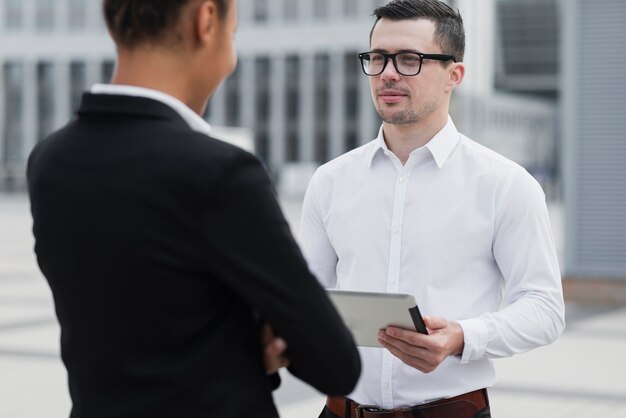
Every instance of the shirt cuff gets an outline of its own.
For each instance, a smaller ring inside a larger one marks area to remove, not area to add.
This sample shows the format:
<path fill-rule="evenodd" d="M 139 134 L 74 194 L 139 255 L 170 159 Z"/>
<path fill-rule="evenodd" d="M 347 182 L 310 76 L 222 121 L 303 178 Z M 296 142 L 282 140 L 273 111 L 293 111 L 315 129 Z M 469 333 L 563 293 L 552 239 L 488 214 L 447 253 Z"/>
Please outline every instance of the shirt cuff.
<path fill-rule="evenodd" d="M 468 363 L 469 361 L 482 359 L 485 353 L 489 339 L 489 331 L 487 326 L 483 320 L 478 318 L 462 320 L 457 321 L 463 330 L 464 336 L 464 347 L 463 352 L 460 357 L 460 363 L 463 364 Z"/>

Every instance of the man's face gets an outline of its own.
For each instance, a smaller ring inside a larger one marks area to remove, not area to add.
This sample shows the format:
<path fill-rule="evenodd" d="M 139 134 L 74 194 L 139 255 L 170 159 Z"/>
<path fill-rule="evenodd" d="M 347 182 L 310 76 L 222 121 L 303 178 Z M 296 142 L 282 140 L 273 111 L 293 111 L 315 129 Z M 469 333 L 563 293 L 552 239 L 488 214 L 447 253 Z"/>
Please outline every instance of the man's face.
<path fill-rule="evenodd" d="M 403 76 L 396 71 L 390 59 L 381 75 L 369 77 L 372 96 L 377 112 L 385 123 L 400 125 L 413 124 L 423 120 L 437 110 L 441 110 L 443 105 L 447 107 L 448 96 L 445 92 L 446 83 L 449 79 L 449 70 L 443 67 L 440 61 L 424 60 L 419 74 L 415 76 Z M 426 19 L 416 19 L 395 21 L 383 18 L 376 25 L 371 36 L 371 51 L 388 53 L 409 52 L 434 53 L 439 54 L 443 52 L 433 41 L 433 35 L 436 27 L 434 22 Z"/>

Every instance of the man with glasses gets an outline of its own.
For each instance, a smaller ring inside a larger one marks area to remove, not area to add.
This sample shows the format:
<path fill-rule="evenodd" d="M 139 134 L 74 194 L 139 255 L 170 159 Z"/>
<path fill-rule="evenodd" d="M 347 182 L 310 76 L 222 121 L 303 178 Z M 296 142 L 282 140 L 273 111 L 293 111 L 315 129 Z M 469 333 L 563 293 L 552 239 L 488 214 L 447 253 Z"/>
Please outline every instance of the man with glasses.
<path fill-rule="evenodd" d="M 463 20 L 457 11 L 437 0 L 395 0 L 375 10 L 376 21 L 370 35 L 370 51 L 359 54 L 363 71 L 369 78 L 373 102 L 383 122 L 378 138 L 320 167 L 312 179 L 305 198 L 299 239 L 310 267 L 325 287 L 376 292 L 409 293 L 415 296 L 430 334 L 425 335 L 391 326 L 378 333 L 380 348 L 360 348 L 363 370 L 358 386 L 347 398 L 329 398 L 321 417 L 411 417 L 466 418 L 491 416 L 486 389 L 496 382 L 491 358 L 511 356 L 553 342 L 564 329 L 564 310 L 560 274 L 542 189 L 523 168 L 460 134 L 448 114 L 451 94 L 465 76 Z"/>

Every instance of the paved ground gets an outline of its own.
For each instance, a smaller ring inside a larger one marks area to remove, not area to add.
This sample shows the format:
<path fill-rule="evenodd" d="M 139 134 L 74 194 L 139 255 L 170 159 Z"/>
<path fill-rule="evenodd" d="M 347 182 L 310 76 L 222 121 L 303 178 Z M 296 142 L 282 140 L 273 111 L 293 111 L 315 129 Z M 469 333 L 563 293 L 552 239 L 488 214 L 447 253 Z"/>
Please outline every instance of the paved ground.
<path fill-rule="evenodd" d="M 499 382 L 491 391 L 493 416 L 500 418 L 525 418 L 530 417 L 553 418 L 587 417 L 620 418 L 626 417 L 626 307 L 603 308 L 568 305 L 568 328 L 562 338 L 552 345 L 514 358 L 496 360 Z M 49 289 L 38 271 L 32 251 L 28 205 L 24 195 L 0 195 L 0 418 L 67 418 L 70 405 L 65 381 L 66 376 L 58 355 L 59 330 L 54 315 Z M 324 399 L 309 387 L 286 374 L 283 385 L 275 394 L 282 418 L 299 418 L 316 417 Z M 296 226 L 299 210 L 299 202 L 284 202 L 286 213 Z"/>

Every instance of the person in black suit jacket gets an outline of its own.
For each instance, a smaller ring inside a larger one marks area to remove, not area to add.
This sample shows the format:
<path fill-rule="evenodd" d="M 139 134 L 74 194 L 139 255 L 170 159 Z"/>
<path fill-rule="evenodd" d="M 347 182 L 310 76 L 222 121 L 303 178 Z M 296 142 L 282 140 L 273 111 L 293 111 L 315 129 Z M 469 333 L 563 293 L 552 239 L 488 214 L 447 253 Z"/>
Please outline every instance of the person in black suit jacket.
<path fill-rule="evenodd" d="M 345 395 L 354 388 L 360 372 L 360 361 L 353 339 L 326 295 L 308 269 L 276 201 L 268 175 L 255 156 L 206 135 L 208 125 L 200 118 L 214 89 L 236 66 L 232 40 L 236 24 L 236 0 L 181 0 L 177 1 L 105 0 L 104 8 L 109 30 L 118 48 L 118 60 L 112 84 L 96 86 L 84 95 L 76 118 L 36 146 L 30 157 L 27 171 L 37 261 L 51 288 L 61 329 L 61 354 L 68 372 L 73 418 L 208 417 L 277 417 L 271 393 L 277 383 L 277 368 L 288 364 L 290 372 L 328 395 Z"/>

